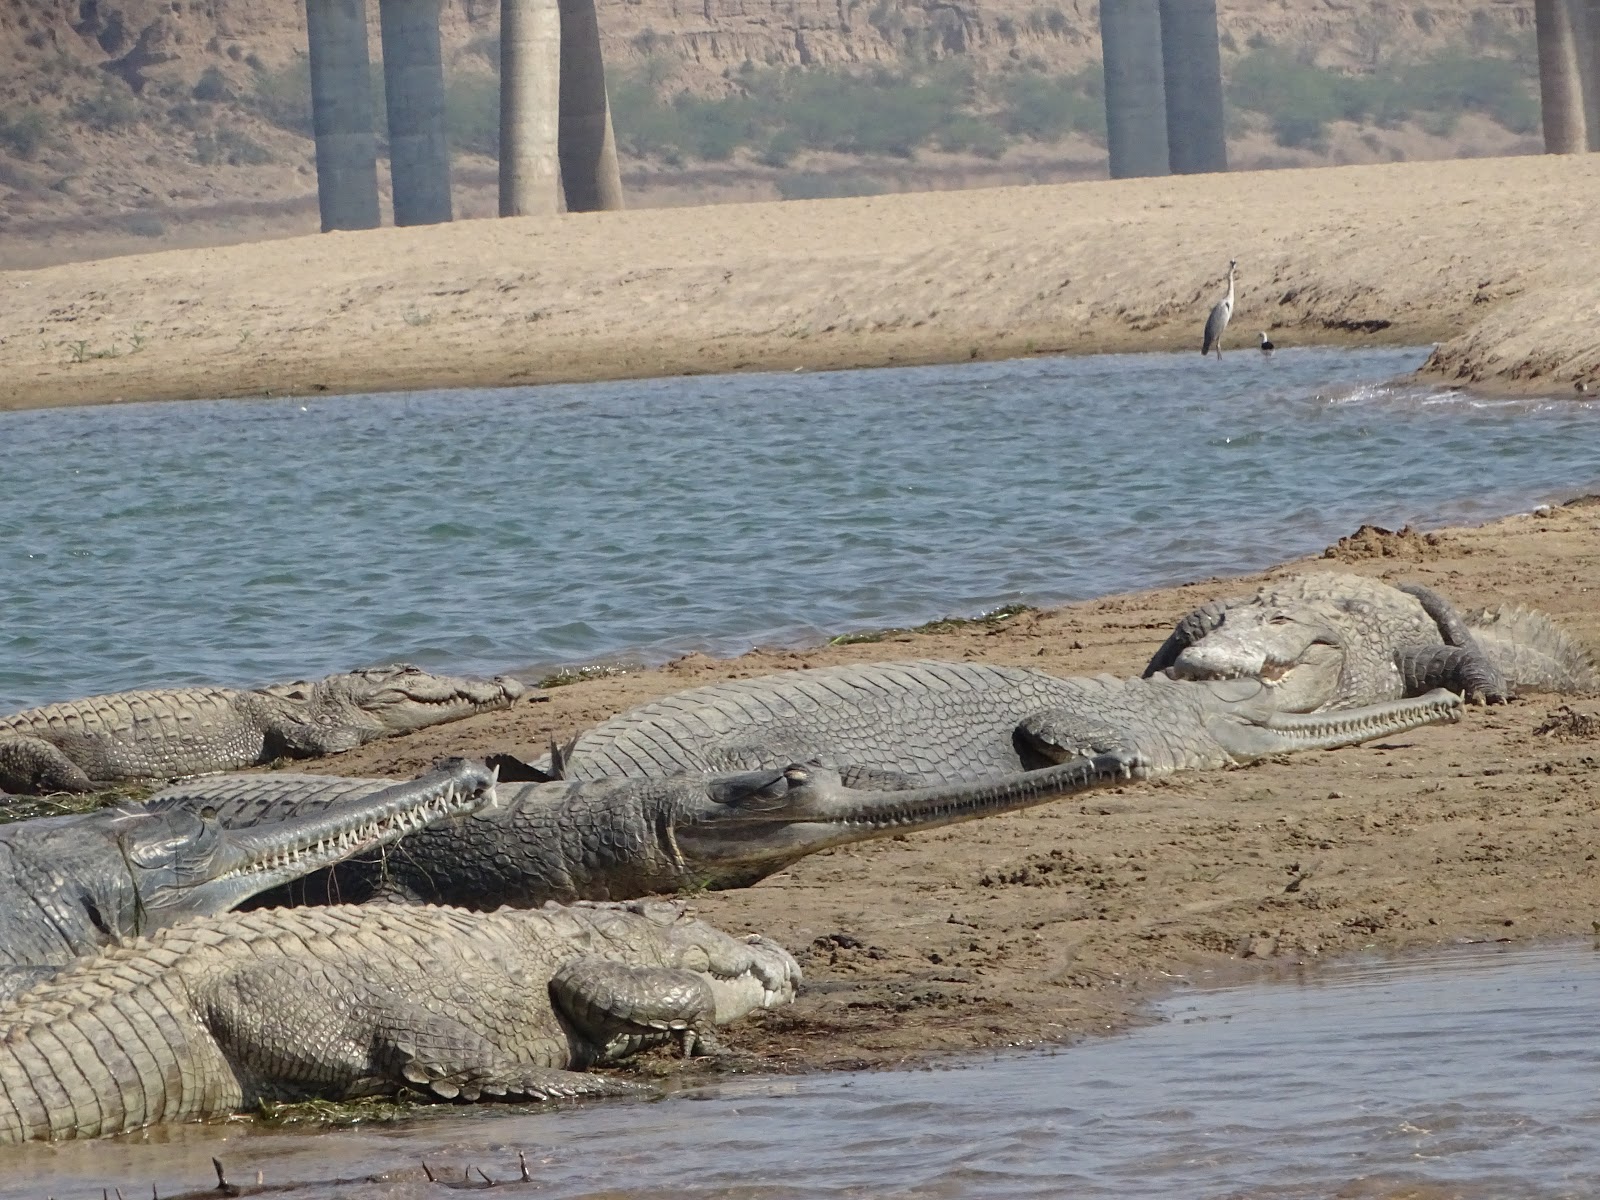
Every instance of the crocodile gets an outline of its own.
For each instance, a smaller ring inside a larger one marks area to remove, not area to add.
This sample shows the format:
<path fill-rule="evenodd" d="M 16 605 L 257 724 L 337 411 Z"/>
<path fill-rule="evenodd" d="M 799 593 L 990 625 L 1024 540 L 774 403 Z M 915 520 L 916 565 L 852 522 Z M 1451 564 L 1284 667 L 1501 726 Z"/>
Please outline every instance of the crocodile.
<path fill-rule="evenodd" d="M 123 939 L 149 933 L 190 917 L 224 913 L 253 895 L 332 864 L 346 856 L 391 843 L 437 819 L 473 812 L 495 801 L 494 774 L 479 763 L 455 759 L 419 779 L 343 797 L 322 808 L 263 821 L 251 797 L 272 781 L 270 776 L 234 777 L 228 794 L 207 805 L 130 804 L 87 813 L 17 822 L 0 828 L 0 998 L 82 955 Z M 249 828 L 234 827 L 240 814 L 249 814 Z"/>
<path fill-rule="evenodd" d="M 815 851 L 879 837 L 923 830 L 1043 803 L 1058 797 L 1142 777 L 1145 767 L 1139 757 L 1115 752 L 997 780 L 881 792 L 843 787 L 838 773 L 816 765 L 792 763 L 773 769 L 709 776 L 684 772 L 665 779 L 607 779 L 500 785 L 500 803 L 459 822 L 418 831 L 378 858 L 360 857 L 258 898 L 261 904 L 327 903 L 386 899 L 477 908 L 581 900 L 626 900 L 652 894 L 748 886 Z M 221 804 L 237 812 L 243 796 L 263 821 L 278 822 L 390 785 L 385 780 L 275 775 L 269 781 L 198 780 L 186 794 L 175 788 L 163 802 L 183 806 Z"/>
<path fill-rule="evenodd" d="M 90 792 L 109 785 L 235 770 L 281 758 L 307 758 L 343 752 L 378 739 L 510 706 L 526 689 L 509 676 L 482 681 L 436 675 L 409 664 L 395 664 L 250 690 L 203 686 L 125 692 L 51 704 L 0 718 L 0 792 Z"/>
<path fill-rule="evenodd" d="M 720 682 L 647 702 L 576 737 L 568 752 L 523 765 L 509 755 L 489 756 L 508 781 L 515 778 L 660 777 L 679 771 L 743 771 L 811 760 L 840 770 L 848 784 L 900 787 L 987 778 L 1068 760 L 1082 754 L 1125 752 L 1140 755 L 1152 776 L 1185 769 L 1226 767 L 1293 750 L 1340 747 L 1459 717 L 1460 701 L 1443 693 L 1323 716 L 1284 711 L 1283 690 L 1252 680 L 1181 682 L 1168 678 L 1056 677 L 1031 669 L 968 662 L 906 661 L 847 665 Z"/>
<path fill-rule="evenodd" d="M 475 912 L 383 905 L 267 910 L 199 918 L 77 962 L 0 1009 L 0 1143 L 95 1137 L 159 1124 L 219 1117 L 269 1100 L 348 1099 L 414 1090 L 431 1099 L 469 1101 L 494 1096 L 546 1100 L 649 1091 L 636 1084 L 583 1072 L 668 1042 L 693 1053 L 716 1025 L 792 1001 L 801 978 L 795 959 L 775 943 L 757 935 L 733 937 L 690 917 L 680 903 L 658 902 Z"/>
<path fill-rule="evenodd" d="M 1503 703 L 1517 687 L 1570 692 L 1600 691 L 1600 673 L 1589 654 L 1545 615 L 1522 608 L 1505 607 L 1463 615 L 1441 594 L 1418 584 L 1391 585 L 1350 573 L 1321 572 L 1297 575 L 1263 585 L 1254 595 L 1215 600 L 1182 617 L 1146 668 L 1146 677 L 1162 673 L 1187 681 L 1252 678 L 1270 685 L 1283 706 L 1305 711 L 1373 704 L 1445 687 L 1473 702 Z"/>

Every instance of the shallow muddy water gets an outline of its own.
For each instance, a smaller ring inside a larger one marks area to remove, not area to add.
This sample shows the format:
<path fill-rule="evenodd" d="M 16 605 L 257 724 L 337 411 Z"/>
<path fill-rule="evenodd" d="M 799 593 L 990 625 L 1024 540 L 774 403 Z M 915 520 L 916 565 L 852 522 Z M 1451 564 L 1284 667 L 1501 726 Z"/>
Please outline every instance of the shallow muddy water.
<path fill-rule="evenodd" d="M 1481 521 L 1600 484 L 1600 403 L 1480 400 L 1463 394 L 1377 386 L 1420 365 L 1424 350 L 1284 349 L 1267 361 L 1251 351 L 1204 363 L 1197 354 L 1062 358 L 819 374 L 743 375 L 405 395 L 85 407 L 0 414 L 0 710 L 125 688 L 198 682 L 250 685 L 402 658 L 440 669 L 488 672 L 633 654 L 653 662 L 696 648 L 722 653 L 1023 603 L 1058 602 L 1256 568 L 1325 546 L 1362 523 Z"/>
<path fill-rule="evenodd" d="M 236 1182 L 253 1182 L 257 1171 L 295 1200 L 452 1196 L 462 1193 L 424 1178 L 423 1160 L 445 1181 L 479 1169 L 500 1184 L 488 1195 L 601 1198 L 1062 1197 L 1351 1197 L 1419 1200 L 1592 1197 L 1600 1191 L 1600 1046 L 1593 1030 L 1600 957 L 1590 946 L 1499 948 L 1478 945 L 1411 959 L 1357 962 L 1248 986 L 1183 992 L 1161 1005 L 1159 1024 L 1057 1050 L 963 1060 L 924 1070 L 744 1079 L 676 1093 L 656 1103 L 613 1103 L 542 1113 L 499 1107 L 457 1111 L 383 1128 L 284 1133 L 242 1126 L 190 1127 L 98 1143 L 0 1150 L 0 1200 L 99 1200 L 101 1186 L 121 1186 L 126 1199 L 207 1185 L 217 1155 Z M 533 1181 L 517 1182 L 519 1151 L 525 1154 Z"/>

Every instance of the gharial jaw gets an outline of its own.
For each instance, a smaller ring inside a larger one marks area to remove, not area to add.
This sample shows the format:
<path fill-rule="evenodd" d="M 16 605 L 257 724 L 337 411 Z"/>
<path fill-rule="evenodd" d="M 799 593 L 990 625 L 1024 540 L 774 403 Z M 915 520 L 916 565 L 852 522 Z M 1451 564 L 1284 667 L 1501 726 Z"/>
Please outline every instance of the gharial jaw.
<path fill-rule="evenodd" d="M 448 818 L 471 814 L 497 803 L 495 773 L 478 762 L 450 759 L 428 774 L 370 794 L 340 799 L 310 813 L 240 829 L 225 828 L 210 809 L 179 803 L 159 810 L 135 809 L 116 814 L 114 829 L 139 890 L 140 929 L 120 931 L 143 933 L 187 916 L 225 912 L 250 897 L 370 849 L 393 844 L 406 834 Z"/>
<path fill-rule="evenodd" d="M 844 787 L 837 771 L 811 764 L 793 764 L 780 770 L 714 778 L 704 790 L 707 799 L 673 814 L 672 842 L 685 872 L 705 886 L 720 888 L 746 886 L 813 852 L 895 834 L 919 831 L 1038 805 L 1063 796 L 1145 777 L 1147 761 L 1135 753 L 1104 754 L 990 780 L 893 791 L 867 791 Z"/>

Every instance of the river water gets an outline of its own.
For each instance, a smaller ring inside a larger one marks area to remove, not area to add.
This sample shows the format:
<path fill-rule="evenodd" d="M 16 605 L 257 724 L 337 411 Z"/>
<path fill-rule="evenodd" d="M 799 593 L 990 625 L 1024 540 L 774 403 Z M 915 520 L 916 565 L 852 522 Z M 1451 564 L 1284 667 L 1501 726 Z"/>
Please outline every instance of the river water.
<path fill-rule="evenodd" d="M 1592 947 L 1465 947 L 1409 960 L 1375 959 L 1322 968 L 1288 981 L 1182 993 L 1160 1006 L 1160 1023 L 1051 1052 L 1016 1053 L 922 1070 L 746 1079 L 677 1093 L 658 1103 L 603 1103 L 541 1114 L 497 1105 L 384 1127 L 296 1132 L 239 1126 L 185 1127 L 91 1144 L 5 1150 L 0 1200 L 99 1200 L 102 1186 L 120 1186 L 127 1199 L 199 1188 L 214 1178 L 209 1159 L 220 1157 L 236 1183 L 262 1178 L 296 1200 L 441 1197 L 460 1194 L 426 1181 L 420 1163 L 452 1182 L 473 1168 L 502 1184 L 490 1194 L 619 1200 L 701 1197 L 731 1200 L 830 1200 L 837 1197 L 1039 1197 L 1306 1200 L 1331 1196 L 1399 1200 L 1550 1200 L 1600 1195 L 1600 1049 L 1593 1032 L 1600 957 Z M 518 1151 L 525 1155 L 533 1181 L 518 1182 Z"/>
<path fill-rule="evenodd" d="M 627 656 L 657 660 L 692 649 L 726 652 L 1027 602 L 1061 601 L 1259 567 L 1324 546 L 1365 521 L 1394 525 L 1486 519 L 1600 484 L 1600 403 L 1487 401 L 1462 394 L 1379 386 L 1421 364 L 1423 350 L 1292 350 L 1203 362 L 1197 354 L 1035 359 L 910 369 L 689 378 L 489 391 L 72 408 L 0 415 L 0 710 L 125 688 L 199 681 L 245 685 L 403 658 L 436 668 L 482 672 Z"/>

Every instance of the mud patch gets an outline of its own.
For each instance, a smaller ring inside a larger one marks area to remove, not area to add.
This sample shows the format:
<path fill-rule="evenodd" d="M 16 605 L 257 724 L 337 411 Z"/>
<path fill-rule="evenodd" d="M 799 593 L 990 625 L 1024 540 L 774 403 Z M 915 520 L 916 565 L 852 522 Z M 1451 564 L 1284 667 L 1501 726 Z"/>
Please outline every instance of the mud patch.
<path fill-rule="evenodd" d="M 1444 539 L 1437 533 L 1419 533 L 1408 525 L 1397 531 L 1370 524 L 1363 524 L 1355 533 L 1339 539 L 1336 544 L 1324 549 L 1323 558 L 1349 563 L 1372 558 L 1400 558 L 1417 561 L 1440 558 Z"/>

